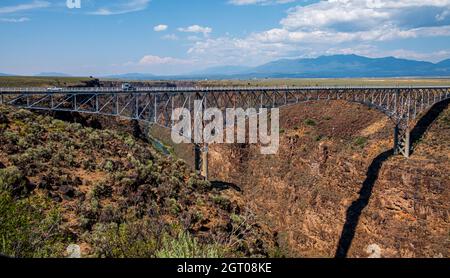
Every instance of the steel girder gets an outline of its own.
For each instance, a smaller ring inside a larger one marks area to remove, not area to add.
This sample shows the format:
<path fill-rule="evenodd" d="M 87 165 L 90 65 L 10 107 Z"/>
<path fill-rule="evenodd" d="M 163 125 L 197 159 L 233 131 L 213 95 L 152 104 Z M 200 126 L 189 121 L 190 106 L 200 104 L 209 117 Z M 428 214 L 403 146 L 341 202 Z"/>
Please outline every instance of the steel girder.
<path fill-rule="evenodd" d="M 136 91 L 130 92 L 123 91 L 117 88 L 83 88 L 65 89 L 60 92 L 49 92 L 41 88 L 10 89 L 6 88 L 0 88 L 0 103 L 33 110 L 60 111 L 116 116 L 134 120 L 138 120 L 170 128 L 174 125 L 171 121 L 172 111 L 176 108 L 187 108 L 192 113 L 194 109 L 194 101 L 201 101 L 203 108 L 214 107 L 224 110 L 228 108 L 277 108 L 305 102 L 325 100 L 341 100 L 363 104 L 381 111 L 394 121 L 396 127 L 394 147 L 395 151 L 409 158 L 410 150 L 409 132 L 411 123 L 424 112 L 437 103 L 450 98 L 450 87 L 375 87 L 371 88 L 361 87 L 316 87 L 306 88 L 272 87 L 265 88 L 140 88 Z"/>

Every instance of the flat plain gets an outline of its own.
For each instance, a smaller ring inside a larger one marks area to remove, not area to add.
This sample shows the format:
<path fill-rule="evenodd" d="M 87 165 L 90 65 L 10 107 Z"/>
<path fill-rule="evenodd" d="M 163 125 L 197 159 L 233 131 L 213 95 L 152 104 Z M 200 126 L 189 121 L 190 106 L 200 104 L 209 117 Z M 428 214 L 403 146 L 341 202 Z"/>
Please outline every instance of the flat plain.
<path fill-rule="evenodd" d="M 355 79 L 265 79 L 243 80 L 189 80 L 177 81 L 157 80 L 139 81 L 139 84 L 152 85 L 161 84 L 162 81 L 168 83 L 174 83 L 180 86 L 186 86 L 195 84 L 197 86 L 206 87 L 229 86 L 303 86 L 307 87 L 312 86 L 450 86 L 450 78 L 429 78 L 425 79 L 419 78 L 364 78 L 366 79 L 357 78 Z M 50 87 L 48 86 L 64 87 L 85 86 L 87 82 L 95 80 L 95 78 L 87 77 L 38 77 L 16 76 L 2 76 L 0 79 L 0 87 Z M 114 84 L 122 81 L 115 79 L 105 79 L 99 78 L 102 83 L 109 83 Z M 124 82 L 134 82 L 132 81 L 123 81 Z"/>

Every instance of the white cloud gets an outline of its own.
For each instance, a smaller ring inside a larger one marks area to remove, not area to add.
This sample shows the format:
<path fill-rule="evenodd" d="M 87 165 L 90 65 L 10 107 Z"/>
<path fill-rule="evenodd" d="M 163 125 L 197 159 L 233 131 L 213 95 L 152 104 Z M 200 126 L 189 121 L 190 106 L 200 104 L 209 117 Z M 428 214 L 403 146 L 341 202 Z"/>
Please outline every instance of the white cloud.
<path fill-rule="evenodd" d="M 441 13 L 437 15 L 436 16 L 436 20 L 438 21 L 442 21 L 446 19 L 450 14 L 450 9 L 448 10 L 446 10 Z"/>
<path fill-rule="evenodd" d="M 0 22 L 15 23 L 20 23 L 29 21 L 31 20 L 27 17 L 23 17 L 19 18 L 0 18 Z"/>
<path fill-rule="evenodd" d="M 150 0 L 127 0 L 129 1 L 120 0 L 109 6 L 105 7 L 98 8 L 96 11 L 88 13 L 94 15 L 99 15 L 104 16 L 124 14 L 134 12 L 145 10 L 150 2 Z"/>
<path fill-rule="evenodd" d="M 163 57 L 151 55 L 146 55 L 139 61 L 139 65 L 172 65 L 189 64 L 193 62 L 189 60 L 175 58 L 171 57 Z"/>
<path fill-rule="evenodd" d="M 168 26 L 163 24 L 161 24 L 156 26 L 152 29 L 156 32 L 159 32 L 164 31 L 168 29 Z"/>
<path fill-rule="evenodd" d="M 174 34 L 168 34 L 164 36 L 163 37 L 164 40 L 169 40 L 174 41 L 180 39 Z"/>
<path fill-rule="evenodd" d="M 286 17 L 281 20 L 279 26 L 262 32 L 256 32 L 242 38 L 226 36 L 195 42 L 187 53 L 200 60 L 215 60 L 235 61 L 245 64 L 260 64 L 277 58 L 300 57 L 306 54 L 318 56 L 341 49 L 348 49 L 349 44 L 354 46 L 374 44 L 376 42 L 429 37 L 445 37 L 450 36 L 450 18 L 447 11 L 450 10 L 450 0 L 329 0 L 306 5 L 300 5 L 287 11 Z M 390 52 L 402 57 L 414 58 L 414 54 L 405 50 L 396 52 Z M 420 53 L 415 56 L 433 59 L 435 55 Z M 241 1 L 241 4 L 262 3 L 262 1 Z"/>
<path fill-rule="evenodd" d="M 251 39 L 265 43 L 303 43 L 307 44 L 316 43 L 324 43 L 333 44 L 354 41 L 352 42 L 365 41 L 385 41 L 397 39 L 401 39 L 425 37 L 448 36 L 450 35 L 450 26 L 423 27 L 404 30 L 393 26 L 385 29 L 375 29 L 366 31 L 350 32 L 338 32 L 327 30 L 305 31 L 289 31 L 285 29 L 277 28 L 262 32 L 250 35 Z"/>
<path fill-rule="evenodd" d="M 290 3 L 295 1 L 297 0 L 230 0 L 229 3 L 233 5 L 241 6 L 246 5 L 253 5 L 258 4 L 262 5 L 277 4 L 281 4 Z"/>
<path fill-rule="evenodd" d="M 289 44 L 279 43 L 263 43 L 252 38 L 243 38 L 222 37 L 220 38 L 203 40 L 195 42 L 193 46 L 188 50 L 188 54 L 198 60 L 212 64 L 239 64 L 256 65 L 264 63 L 280 57 L 291 51 L 303 48 L 300 46 L 294 46 Z"/>
<path fill-rule="evenodd" d="M 10 6 L 0 7 L 0 14 L 4 14 L 20 12 L 30 10 L 36 9 L 49 7 L 51 5 L 50 2 L 44 1 L 34 1 L 29 3 L 23 4 L 19 4 L 14 6 Z"/>
<path fill-rule="evenodd" d="M 212 32 L 212 28 L 208 27 L 205 27 L 197 25 L 193 25 L 188 27 L 182 28 L 178 28 L 178 31 L 182 32 L 195 33 L 201 33 L 205 36 Z"/>
<path fill-rule="evenodd" d="M 398 0 L 394 1 L 390 0 L 331 0 L 329 1 L 321 1 L 317 3 L 305 6 L 298 6 L 289 10 L 288 16 L 281 21 L 283 28 L 290 30 L 305 29 L 310 30 L 314 30 L 326 28 L 333 29 L 347 28 L 364 29 L 382 28 L 387 26 L 398 25 L 402 25 L 399 20 L 405 14 L 412 15 L 416 14 L 422 16 L 428 16 L 419 9 L 431 7 L 443 10 L 450 7 L 450 0 Z M 415 22 L 405 22 L 412 25 Z M 430 20 L 433 20 L 432 15 Z"/>
<path fill-rule="evenodd" d="M 203 39 L 202 37 L 193 35 L 194 36 L 189 36 L 186 38 L 190 41 L 199 41 Z"/>

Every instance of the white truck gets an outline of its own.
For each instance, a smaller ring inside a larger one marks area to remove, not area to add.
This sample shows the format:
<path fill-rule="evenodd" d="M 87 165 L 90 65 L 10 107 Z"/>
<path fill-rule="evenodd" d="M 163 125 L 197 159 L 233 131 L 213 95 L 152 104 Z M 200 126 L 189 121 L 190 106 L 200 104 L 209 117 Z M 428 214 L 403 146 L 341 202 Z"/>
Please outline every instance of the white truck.
<path fill-rule="evenodd" d="M 123 83 L 121 87 L 123 91 L 136 91 L 136 89 L 132 84 L 128 83 Z"/>

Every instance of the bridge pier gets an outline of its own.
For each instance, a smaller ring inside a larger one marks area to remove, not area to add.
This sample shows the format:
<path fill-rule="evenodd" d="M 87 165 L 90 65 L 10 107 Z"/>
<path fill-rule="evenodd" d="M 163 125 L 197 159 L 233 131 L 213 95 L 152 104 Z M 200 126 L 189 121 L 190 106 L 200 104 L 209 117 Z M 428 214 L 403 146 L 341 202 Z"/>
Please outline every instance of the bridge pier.
<path fill-rule="evenodd" d="M 203 176 L 207 181 L 209 177 L 208 158 L 208 144 L 204 144 L 203 146 L 196 144 L 194 146 L 194 160 L 195 168 L 196 172 L 201 174 L 199 175 Z"/>
<path fill-rule="evenodd" d="M 402 155 L 407 158 L 409 158 L 411 153 L 411 145 L 410 131 L 408 127 L 404 127 L 400 124 L 397 124 L 394 129 L 394 153 L 397 155 L 401 154 Z"/>

